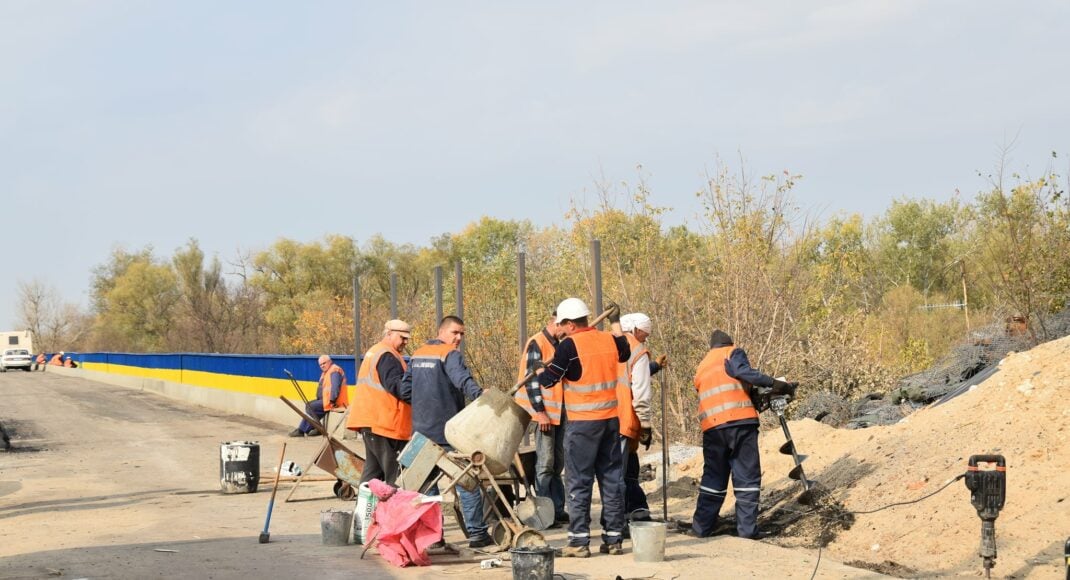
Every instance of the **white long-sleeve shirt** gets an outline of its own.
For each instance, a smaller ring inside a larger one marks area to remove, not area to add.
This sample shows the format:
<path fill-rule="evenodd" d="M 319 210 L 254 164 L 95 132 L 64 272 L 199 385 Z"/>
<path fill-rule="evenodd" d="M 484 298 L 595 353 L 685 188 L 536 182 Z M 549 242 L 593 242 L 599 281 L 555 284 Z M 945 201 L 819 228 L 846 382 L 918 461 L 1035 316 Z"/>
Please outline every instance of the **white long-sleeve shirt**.
<path fill-rule="evenodd" d="M 652 383 L 651 379 L 649 353 L 640 356 L 632 367 L 631 375 L 632 405 L 643 428 L 651 427 L 651 409 Z"/>

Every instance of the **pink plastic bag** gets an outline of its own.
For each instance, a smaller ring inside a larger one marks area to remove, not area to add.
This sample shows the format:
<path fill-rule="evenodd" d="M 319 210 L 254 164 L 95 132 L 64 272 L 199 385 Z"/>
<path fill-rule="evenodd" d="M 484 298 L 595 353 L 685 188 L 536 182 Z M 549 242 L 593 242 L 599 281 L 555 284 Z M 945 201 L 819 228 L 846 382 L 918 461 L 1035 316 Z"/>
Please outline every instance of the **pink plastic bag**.
<path fill-rule="evenodd" d="M 423 496 L 417 492 L 397 489 L 375 478 L 369 482 L 369 488 L 380 500 L 374 511 L 373 522 L 368 531 L 368 537 L 376 538 L 378 551 L 387 561 L 400 567 L 412 564 L 423 566 L 430 565 L 431 561 L 426 552 L 427 548 L 442 538 L 442 525 L 441 504 L 437 502 L 429 503 L 421 503 Z"/>

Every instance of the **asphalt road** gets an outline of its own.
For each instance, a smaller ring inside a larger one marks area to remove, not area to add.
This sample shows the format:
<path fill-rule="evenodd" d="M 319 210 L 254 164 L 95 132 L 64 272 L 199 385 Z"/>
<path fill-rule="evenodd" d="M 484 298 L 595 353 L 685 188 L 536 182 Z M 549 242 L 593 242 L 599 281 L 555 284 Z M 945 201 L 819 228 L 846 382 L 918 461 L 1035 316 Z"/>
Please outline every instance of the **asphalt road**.
<path fill-rule="evenodd" d="M 185 404 L 151 394 L 51 373 L 0 373 L 0 421 L 11 436 L 14 449 L 0 452 L 0 578 L 182 578 L 242 579 L 310 577 L 318 579 L 345 578 L 478 576 L 485 578 L 511 578 L 509 567 L 482 571 L 473 559 L 436 557 L 431 567 L 399 569 L 388 564 L 373 551 L 360 560 L 361 546 L 329 547 L 321 545 L 319 512 L 328 508 L 351 509 L 353 504 L 332 498 L 330 483 L 302 484 L 291 503 L 282 502 L 289 484 L 281 484 L 267 544 L 258 544 L 270 493 L 270 483 L 253 494 L 221 494 L 219 483 L 219 454 L 221 441 L 257 440 L 261 447 L 261 472 L 273 471 L 283 441 L 290 442 L 286 457 L 304 465 L 320 445 L 320 438 L 288 439 L 284 435 L 293 425 L 280 425 Z M 668 540 L 667 561 L 655 564 L 635 564 L 627 544 L 624 556 L 597 556 L 584 560 L 556 560 L 556 571 L 568 578 L 709 578 L 713 577 L 810 578 L 817 555 L 727 536 L 700 540 L 675 535 Z M 875 578 L 881 575 L 822 559 L 818 578 Z M 448 518 L 446 540 L 460 543 L 462 535 Z M 554 530 L 548 537 L 555 546 L 564 544 L 564 530 Z"/>

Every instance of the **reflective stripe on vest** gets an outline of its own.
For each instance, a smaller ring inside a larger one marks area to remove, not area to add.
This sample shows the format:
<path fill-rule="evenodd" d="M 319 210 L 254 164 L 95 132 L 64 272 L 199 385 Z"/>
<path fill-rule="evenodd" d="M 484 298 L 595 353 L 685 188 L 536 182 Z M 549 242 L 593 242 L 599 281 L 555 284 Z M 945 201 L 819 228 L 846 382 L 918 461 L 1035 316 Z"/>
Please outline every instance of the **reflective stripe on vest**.
<path fill-rule="evenodd" d="M 322 373 L 319 381 L 324 411 L 329 411 L 333 409 L 344 409 L 348 407 L 349 396 L 348 391 L 348 387 L 345 372 L 337 365 L 332 363 L 330 367 Z M 338 397 L 334 403 L 330 402 L 331 386 L 332 381 L 330 376 L 338 373 L 341 377 L 341 384 Z"/>
<path fill-rule="evenodd" d="M 611 333 L 595 330 L 574 333 L 570 336 L 575 344 L 578 359 L 581 366 L 581 377 L 575 381 L 563 380 L 564 402 L 568 420 L 602 420 L 617 417 L 618 397 L 618 387 L 624 380 L 620 371 L 618 349 Z"/>
<path fill-rule="evenodd" d="M 711 349 L 698 367 L 694 381 L 699 397 L 699 410 L 698 417 L 703 431 L 733 421 L 744 419 L 758 419 L 758 414 L 740 381 L 728 375 L 725 369 L 725 363 L 735 347 L 729 346 Z"/>
<path fill-rule="evenodd" d="M 560 425 L 562 412 L 563 398 L 563 388 L 556 388 L 548 389 L 540 386 L 543 405 L 552 425 Z M 529 338 L 525 345 L 529 345 L 532 341 L 536 342 L 540 352 L 542 362 L 548 364 L 552 359 L 555 351 L 555 347 L 546 336 L 545 331 L 541 331 Z M 526 385 L 520 388 L 514 396 L 514 400 L 531 415 L 535 414 L 530 402 Z M 517 383 L 527 374 L 528 354 L 526 346 L 521 355 Z"/>
<path fill-rule="evenodd" d="M 648 353 L 644 344 L 639 341 L 630 333 L 625 333 L 631 349 L 630 359 L 626 362 L 621 364 L 621 372 L 623 376 L 623 382 L 618 388 L 618 413 L 620 424 L 620 434 L 634 440 L 638 440 L 641 429 L 641 423 L 634 408 L 633 395 L 630 384 L 633 370 L 639 359 Z"/>
<path fill-rule="evenodd" d="M 399 440 L 407 440 L 411 438 L 412 430 L 412 415 L 411 406 L 388 393 L 381 383 L 377 368 L 380 358 L 385 355 L 394 356 L 401 365 L 403 371 L 408 369 L 403 358 L 387 344 L 380 342 L 367 351 L 360 366 L 353 394 L 353 402 L 346 428 L 352 429 L 369 428 L 374 433 L 381 436 Z"/>

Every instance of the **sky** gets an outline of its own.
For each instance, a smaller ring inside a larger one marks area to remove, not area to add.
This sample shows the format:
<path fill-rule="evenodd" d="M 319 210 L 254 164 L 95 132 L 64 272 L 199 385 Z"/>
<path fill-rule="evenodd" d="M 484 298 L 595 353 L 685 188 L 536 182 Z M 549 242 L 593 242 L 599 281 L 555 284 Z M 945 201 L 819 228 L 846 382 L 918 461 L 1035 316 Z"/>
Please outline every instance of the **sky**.
<path fill-rule="evenodd" d="M 687 223 L 701 210 L 695 195 L 719 161 L 757 175 L 787 171 L 804 176 L 792 194 L 800 209 L 820 219 L 840 214 L 880 215 L 893 200 L 906 197 L 945 200 L 959 192 L 968 199 L 989 185 L 978 173 L 992 172 L 1009 146 L 1010 168 L 1039 175 L 1057 150 L 1064 176 L 1070 144 L 1070 50 L 1066 46 L 1070 1 L 860 0 L 729 2 L 350 2 L 67 1 L 1 0 L 0 5 L 0 219 L 8 245 L 0 290 L 0 331 L 16 328 L 18 282 L 40 281 L 57 289 L 65 301 L 87 306 L 91 271 L 119 247 L 134 250 L 150 245 L 164 258 L 195 237 L 207 253 L 225 260 L 266 248 L 281 237 L 309 243 L 339 233 L 362 242 L 377 233 L 394 242 L 420 245 L 486 216 L 560 224 L 572 200 L 590 203 L 599 182 L 634 182 L 641 173 L 657 205 L 672 207 L 670 223 Z"/>

